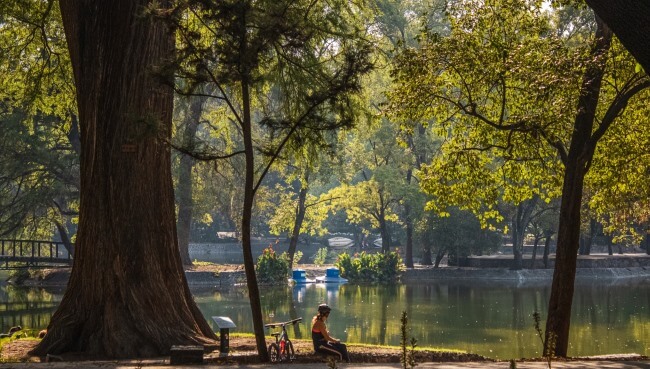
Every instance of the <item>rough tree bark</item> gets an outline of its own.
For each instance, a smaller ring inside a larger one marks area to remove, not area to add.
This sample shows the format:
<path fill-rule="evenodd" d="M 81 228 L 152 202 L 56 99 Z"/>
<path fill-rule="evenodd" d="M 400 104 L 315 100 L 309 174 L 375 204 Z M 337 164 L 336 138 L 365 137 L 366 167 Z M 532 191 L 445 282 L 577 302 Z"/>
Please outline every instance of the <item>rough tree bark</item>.
<path fill-rule="evenodd" d="M 169 148 L 160 137 L 167 138 L 171 135 L 172 90 L 156 82 L 151 69 L 174 51 L 174 36 L 164 23 L 142 16 L 141 12 L 150 2 L 146 0 L 120 0 L 109 2 L 98 2 L 91 0 L 61 0 L 60 5 L 76 83 L 81 136 L 81 177 L 80 218 L 73 269 L 63 300 L 51 319 L 46 336 L 32 352 L 37 355 L 77 352 L 108 358 L 145 357 L 167 355 L 172 345 L 206 344 L 214 345 L 216 338 L 193 300 L 186 281 L 179 255 L 176 234 Z"/>
<path fill-rule="evenodd" d="M 189 255 L 189 248 L 191 224 L 193 216 L 193 189 L 192 184 L 193 180 L 192 171 L 196 160 L 189 155 L 182 155 L 180 159 L 177 191 L 179 211 L 177 225 L 179 249 L 183 265 L 193 265 Z M 207 101 L 207 97 L 199 96 L 191 96 L 186 115 L 183 120 L 183 146 L 192 150 L 196 139 L 195 138 L 203 108 L 203 104 Z"/>

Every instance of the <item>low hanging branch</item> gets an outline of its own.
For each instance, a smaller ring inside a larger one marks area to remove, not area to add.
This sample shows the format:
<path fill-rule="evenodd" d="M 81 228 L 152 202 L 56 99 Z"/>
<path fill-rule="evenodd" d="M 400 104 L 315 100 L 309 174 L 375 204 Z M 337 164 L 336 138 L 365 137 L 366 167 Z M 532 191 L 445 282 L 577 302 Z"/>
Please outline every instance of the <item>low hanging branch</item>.
<path fill-rule="evenodd" d="M 204 161 L 210 161 L 226 159 L 242 154 L 244 154 L 244 151 L 236 151 L 231 153 L 225 154 L 216 154 L 209 152 L 200 152 L 191 150 L 183 146 L 168 142 L 170 146 L 176 150 L 197 160 Z"/>

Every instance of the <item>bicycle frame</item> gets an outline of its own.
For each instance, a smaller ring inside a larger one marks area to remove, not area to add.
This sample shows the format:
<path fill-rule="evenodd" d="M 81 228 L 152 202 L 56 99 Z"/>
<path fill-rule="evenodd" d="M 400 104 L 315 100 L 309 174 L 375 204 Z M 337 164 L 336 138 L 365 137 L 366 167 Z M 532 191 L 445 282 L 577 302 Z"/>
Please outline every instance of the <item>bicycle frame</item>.
<path fill-rule="evenodd" d="M 270 329 L 280 327 L 282 331 L 271 333 L 271 335 L 275 337 L 275 342 L 270 344 L 268 348 L 271 363 L 272 362 L 291 361 L 295 359 L 293 344 L 291 343 L 285 326 L 292 324 L 296 324 L 302 320 L 302 318 L 298 318 L 289 321 L 283 322 L 266 324 L 265 327 Z"/>

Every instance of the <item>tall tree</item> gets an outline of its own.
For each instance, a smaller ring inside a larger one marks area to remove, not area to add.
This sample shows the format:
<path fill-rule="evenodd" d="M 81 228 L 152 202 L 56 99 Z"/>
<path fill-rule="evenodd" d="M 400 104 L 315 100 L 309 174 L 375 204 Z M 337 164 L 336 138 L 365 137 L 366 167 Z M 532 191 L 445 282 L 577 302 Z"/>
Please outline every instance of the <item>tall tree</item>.
<path fill-rule="evenodd" d="M 279 234 L 286 231 L 289 236 L 289 246 L 287 251 L 289 259 L 289 269 L 293 267 L 294 256 L 297 250 L 300 235 L 325 235 L 328 231 L 322 224 L 327 218 L 331 209 L 331 202 L 338 200 L 326 191 L 317 196 L 323 181 L 329 179 L 330 170 L 327 166 L 327 160 L 324 155 L 313 153 L 308 156 L 320 159 L 320 164 L 312 163 L 304 157 L 294 156 L 295 162 L 283 169 L 285 181 L 291 182 L 287 186 L 276 185 L 279 195 L 276 204 L 273 208 L 273 214 L 269 220 L 269 225 L 272 234 Z"/>
<path fill-rule="evenodd" d="M 512 171 L 504 173 L 504 178 L 529 180 L 536 179 L 536 185 L 522 188 L 554 188 L 553 179 L 563 181 L 555 269 L 546 328 L 547 346 L 554 342 L 556 355 L 566 357 L 580 227 L 580 211 L 585 177 L 592 164 L 597 145 L 636 94 L 650 86 L 650 81 L 645 74 L 634 73 L 624 55 L 618 57 L 616 63 L 607 64 L 612 36 L 602 22 L 597 22 L 597 31 L 591 39 L 591 49 L 582 55 L 571 51 L 571 39 L 565 41 L 566 32 L 553 32 L 538 3 L 533 1 L 505 0 L 489 2 L 490 7 L 476 1 L 460 2 L 452 22 L 453 27 L 451 36 L 429 35 L 429 41 L 421 53 L 405 52 L 402 66 L 411 66 L 397 72 L 398 81 L 418 81 L 419 86 L 426 85 L 428 91 L 403 89 L 394 95 L 404 111 L 436 116 L 439 122 L 469 122 L 469 131 L 454 137 L 478 137 L 480 144 L 467 145 L 462 139 L 458 148 L 461 155 L 457 160 L 464 160 L 475 166 L 487 157 L 479 153 L 495 149 Z M 583 81 L 579 90 L 569 90 L 566 86 L 579 85 L 579 75 Z M 607 84 L 601 84 L 607 70 L 612 70 Z M 607 93 L 600 94 L 603 86 L 607 87 Z M 544 176 L 553 180 L 547 183 Z M 560 161 L 561 167 L 554 164 Z"/>
<path fill-rule="evenodd" d="M 433 0 L 414 1 L 372 0 L 369 4 L 374 9 L 372 23 L 380 35 L 380 42 L 385 64 L 388 67 L 396 52 L 402 45 L 417 46 L 417 36 L 421 32 L 422 24 L 413 20 L 418 18 L 427 28 L 442 32 L 447 27 L 444 17 L 445 1 Z M 414 239 L 419 237 L 416 233 L 416 222 L 424 210 L 423 194 L 416 189 L 419 179 L 417 173 L 426 159 L 431 143 L 427 138 L 428 131 L 420 121 L 409 121 L 401 124 L 408 129 L 403 129 L 397 136 L 397 140 L 408 147 L 414 160 L 414 165 L 406 167 L 399 175 L 403 175 L 406 186 L 412 188 L 412 191 L 405 191 L 401 204 L 401 212 L 400 217 L 405 229 L 405 242 L 404 263 L 407 268 L 413 268 Z M 379 87 L 370 89 L 369 106 L 376 107 L 384 106 L 386 102 L 386 92 L 384 87 L 390 84 L 388 72 L 388 68 L 378 68 L 370 85 Z M 420 18 L 415 17 L 416 13 Z"/>
<path fill-rule="evenodd" d="M 244 163 L 243 199 L 241 222 L 241 233 L 244 263 L 258 354 L 263 361 L 268 359 L 259 290 L 251 246 L 251 238 L 254 201 L 264 179 L 278 159 L 289 149 L 323 142 L 325 136 L 339 128 L 352 126 L 355 118 L 351 109 L 354 105 L 352 96 L 360 90 L 360 77 L 372 68 L 367 57 L 369 50 L 358 37 L 359 31 L 355 19 L 361 10 L 354 4 L 338 0 L 333 2 L 305 1 L 247 1 L 234 0 L 215 2 L 189 2 L 188 15 L 179 17 L 176 25 L 180 31 L 181 46 L 179 52 L 180 77 L 198 84 L 208 83 L 216 92 L 209 96 L 223 103 L 222 123 L 240 134 L 241 145 L 236 151 L 216 153 L 203 159 L 216 159 L 243 155 Z"/>
<path fill-rule="evenodd" d="M 48 333 L 33 351 L 36 355 L 57 354 L 73 351 L 113 358 L 158 356 L 167 354 L 174 344 L 214 344 L 215 336 L 193 300 L 186 281 L 178 250 L 175 223 L 169 147 L 164 140 L 170 137 L 173 102 L 172 89 L 160 84 L 153 70 L 174 52 L 174 34 L 161 20 L 142 14 L 151 2 L 126 0 L 100 3 L 89 0 L 61 0 L 60 6 L 73 68 L 81 130 L 81 196 L 79 229 L 73 268 L 66 292 L 48 327 Z M 154 4 L 162 6 L 169 5 L 163 1 Z"/>

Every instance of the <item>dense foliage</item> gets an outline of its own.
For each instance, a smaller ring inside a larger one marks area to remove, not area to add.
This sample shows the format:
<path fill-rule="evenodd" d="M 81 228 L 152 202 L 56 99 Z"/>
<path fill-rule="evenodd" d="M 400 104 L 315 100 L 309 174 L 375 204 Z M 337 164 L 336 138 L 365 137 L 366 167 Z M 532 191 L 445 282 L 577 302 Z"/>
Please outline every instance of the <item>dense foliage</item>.
<path fill-rule="evenodd" d="M 72 73 L 63 33 L 60 14 L 55 2 L 28 1 L 4 2 L 0 7 L 0 106 L 0 202 L 0 237 L 13 237 L 47 239 L 58 231 L 63 239 L 75 231 L 71 220 L 76 216 L 79 193 L 79 129 L 77 124 Z"/>
<path fill-rule="evenodd" d="M 371 283 L 389 283 L 398 280 L 400 273 L 403 268 L 403 264 L 398 252 L 380 253 L 370 253 L 362 252 L 359 254 L 350 255 L 347 253 L 340 254 L 334 265 L 339 268 L 342 277 L 347 278 L 350 282 Z"/>
<path fill-rule="evenodd" d="M 261 283 L 274 283 L 285 282 L 289 274 L 289 266 L 288 259 L 286 254 L 277 254 L 272 245 L 269 245 L 269 247 L 265 248 L 260 256 L 258 257 L 256 265 L 256 271 L 258 279 Z"/>

